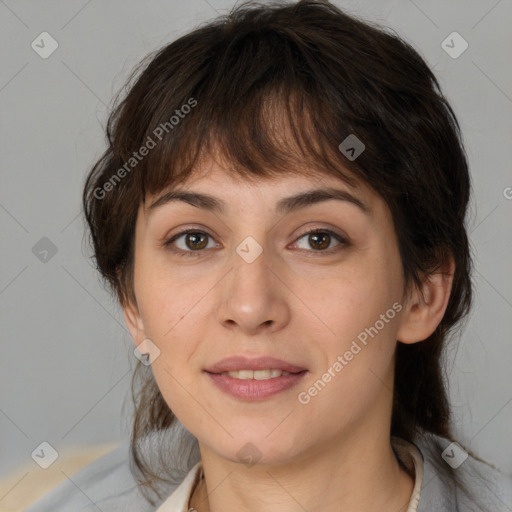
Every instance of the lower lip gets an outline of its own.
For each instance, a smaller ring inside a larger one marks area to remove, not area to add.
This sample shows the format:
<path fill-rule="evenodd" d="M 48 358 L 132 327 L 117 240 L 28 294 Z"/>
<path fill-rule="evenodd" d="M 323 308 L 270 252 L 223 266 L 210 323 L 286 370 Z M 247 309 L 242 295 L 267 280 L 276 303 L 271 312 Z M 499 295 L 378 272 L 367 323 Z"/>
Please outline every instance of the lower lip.
<path fill-rule="evenodd" d="M 303 378 L 307 371 L 307 369 L 302 372 L 273 378 L 265 380 L 256 380 L 252 379 L 248 380 L 236 379 L 227 375 L 217 374 L 206 372 L 216 385 L 223 391 L 237 398 L 252 400 L 260 400 L 268 398 L 297 385 Z"/>

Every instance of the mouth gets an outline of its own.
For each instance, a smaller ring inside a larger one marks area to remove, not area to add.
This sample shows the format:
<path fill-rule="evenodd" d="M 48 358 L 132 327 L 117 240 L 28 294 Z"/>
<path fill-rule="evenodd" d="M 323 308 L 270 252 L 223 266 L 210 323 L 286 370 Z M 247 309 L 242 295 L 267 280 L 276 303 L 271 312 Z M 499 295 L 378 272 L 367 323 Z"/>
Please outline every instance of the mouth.
<path fill-rule="evenodd" d="M 262 357 L 254 359 L 243 356 L 234 356 L 218 362 L 204 371 L 217 388 L 222 392 L 238 399 L 247 400 L 263 400 L 290 389 L 298 384 L 308 372 L 306 368 L 278 359 L 270 357 Z"/>

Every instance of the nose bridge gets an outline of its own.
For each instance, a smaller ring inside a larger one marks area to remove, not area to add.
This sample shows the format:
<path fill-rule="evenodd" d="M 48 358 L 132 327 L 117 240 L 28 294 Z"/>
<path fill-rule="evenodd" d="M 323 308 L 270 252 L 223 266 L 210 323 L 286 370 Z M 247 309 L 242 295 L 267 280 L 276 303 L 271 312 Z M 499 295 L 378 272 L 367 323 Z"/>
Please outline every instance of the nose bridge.
<path fill-rule="evenodd" d="M 248 235 L 236 246 L 233 256 L 233 271 L 225 282 L 219 312 L 219 321 L 226 326 L 235 324 L 247 333 L 257 331 L 265 325 L 276 329 L 281 327 L 288 321 L 289 311 L 285 291 L 279 281 L 274 275 L 275 270 L 271 268 L 271 250 L 264 247 L 264 240 L 258 241 L 253 235 Z"/>
<path fill-rule="evenodd" d="M 253 309 L 262 301 L 268 302 L 269 298 L 276 292 L 275 287 L 269 275 L 271 274 L 270 263 L 270 249 L 264 246 L 264 242 L 260 236 L 261 244 L 254 236 L 250 235 L 244 238 L 235 248 L 235 254 L 233 258 L 234 271 L 232 276 L 231 291 L 233 297 L 237 297 L 239 301 L 246 301 L 248 307 L 251 296 L 254 300 L 252 307 Z"/>
<path fill-rule="evenodd" d="M 271 248 L 268 244 L 271 238 L 271 233 L 267 226 L 268 220 L 263 211 L 256 211 L 245 204 L 238 212 L 238 223 L 233 229 L 232 235 L 235 243 L 234 247 L 233 262 L 235 269 L 234 275 L 242 274 L 244 278 L 251 280 L 251 275 L 258 275 L 260 279 L 266 280 L 266 273 L 270 271 L 268 267 L 271 254 Z"/>

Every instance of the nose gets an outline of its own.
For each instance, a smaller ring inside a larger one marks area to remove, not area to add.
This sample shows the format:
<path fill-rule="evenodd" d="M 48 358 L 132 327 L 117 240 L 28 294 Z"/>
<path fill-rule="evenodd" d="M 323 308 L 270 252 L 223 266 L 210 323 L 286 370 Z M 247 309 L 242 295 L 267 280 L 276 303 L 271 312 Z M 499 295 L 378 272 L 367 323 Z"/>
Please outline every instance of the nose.
<path fill-rule="evenodd" d="M 234 267 L 219 284 L 220 298 L 217 314 L 219 322 L 227 329 L 240 331 L 247 335 L 269 334 L 285 327 L 290 322 L 290 307 L 289 302 L 291 293 L 284 270 L 276 261 L 272 262 L 264 249 L 252 262 L 250 258 L 245 258 L 243 252 L 233 254 Z"/>

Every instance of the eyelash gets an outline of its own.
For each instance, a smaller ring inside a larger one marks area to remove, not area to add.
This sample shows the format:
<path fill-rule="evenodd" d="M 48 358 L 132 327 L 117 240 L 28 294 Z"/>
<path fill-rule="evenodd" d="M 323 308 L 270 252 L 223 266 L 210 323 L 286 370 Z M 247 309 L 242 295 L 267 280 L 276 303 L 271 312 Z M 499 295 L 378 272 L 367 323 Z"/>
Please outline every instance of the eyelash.
<path fill-rule="evenodd" d="M 183 235 L 193 233 L 206 235 L 207 237 L 214 238 L 204 231 L 193 229 L 186 229 L 174 235 L 169 239 L 163 242 L 164 247 L 180 257 L 196 257 L 201 255 L 206 250 L 190 251 L 192 250 L 185 251 L 181 249 L 177 249 L 172 247 L 173 242 L 178 239 Z M 326 250 L 312 250 L 310 251 L 306 250 L 306 252 L 319 253 L 319 255 L 324 254 L 330 255 L 339 250 L 341 246 L 348 246 L 349 244 L 345 238 L 332 230 L 323 228 L 314 228 L 298 236 L 296 241 L 308 235 L 318 233 L 327 234 L 335 238 L 341 244 L 333 248 Z"/>

